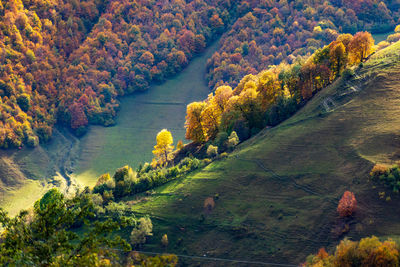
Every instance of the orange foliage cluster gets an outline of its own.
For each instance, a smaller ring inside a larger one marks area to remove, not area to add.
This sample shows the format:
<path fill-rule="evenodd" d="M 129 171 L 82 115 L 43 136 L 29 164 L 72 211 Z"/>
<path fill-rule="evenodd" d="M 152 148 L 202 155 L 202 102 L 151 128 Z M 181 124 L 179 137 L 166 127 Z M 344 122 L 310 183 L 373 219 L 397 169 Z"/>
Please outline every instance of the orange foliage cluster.
<path fill-rule="evenodd" d="M 399 10 L 395 3 L 391 1 L 365 0 L 361 1 L 340 0 L 330 1 L 286 1 L 270 1 L 242 1 L 240 9 L 245 15 L 238 19 L 229 32 L 225 34 L 220 48 L 208 63 L 208 76 L 209 86 L 213 88 L 226 83 L 235 87 L 243 76 L 249 74 L 255 74 L 271 65 L 278 64 L 284 60 L 289 63 L 293 63 L 297 56 L 313 52 L 320 47 L 336 39 L 338 33 L 354 33 L 361 30 L 375 32 L 383 32 L 392 30 L 398 21 L 399 15 Z"/>
<path fill-rule="evenodd" d="M 362 239 L 358 242 L 351 241 L 347 239 L 342 240 L 336 248 L 335 254 L 330 255 L 326 253 L 325 249 L 321 249 L 317 255 L 311 255 L 308 257 L 306 262 L 303 266 L 311 267 L 324 266 L 364 266 L 368 267 L 379 266 L 399 266 L 399 247 L 393 240 L 389 239 L 383 242 L 379 241 L 377 237 L 374 236 Z"/>
<path fill-rule="evenodd" d="M 386 174 L 387 172 L 390 168 L 388 166 L 381 164 L 375 164 L 370 173 L 370 176 L 374 178 L 378 178 L 382 175 Z"/>
<path fill-rule="evenodd" d="M 57 1 L 57 5 L 50 1 L 34 0 L 9 0 L 0 2 L 0 53 L 0 147 L 6 147 L 21 146 L 24 142 L 32 146 L 38 145 L 38 137 L 46 141 L 51 135 L 53 125 L 56 119 L 57 100 L 64 92 L 60 76 L 64 63 L 64 59 L 73 49 L 78 47 L 80 42 L 92 26 L 98 15 L 98 10 L 101 6 L 101 1 L 82 1 L 79 5 L 74 1 Z"/>
<path fill-rule="evenodd" d="M 354 193 L 350 192 L 351 191 L 346 191 L 343 195 L 339 202 L 337 209 L 338 212 L 341 217 L 346 217 L 351 216 L 355 211 L 357 206 L 357 202 Z"/>

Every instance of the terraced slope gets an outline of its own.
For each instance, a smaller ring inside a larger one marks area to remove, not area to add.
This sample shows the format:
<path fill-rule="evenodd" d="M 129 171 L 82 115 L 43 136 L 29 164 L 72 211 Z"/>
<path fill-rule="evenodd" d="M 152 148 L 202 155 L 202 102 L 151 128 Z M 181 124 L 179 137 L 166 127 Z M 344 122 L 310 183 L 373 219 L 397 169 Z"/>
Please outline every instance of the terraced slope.
<path fill-rule="evenodd" d="M 373 55 L 361 69 L 356 70 L 356 75 L 347 81 L 341 79 L 315 96 L 306 106 L 290 119 L 275 128 L 266 129 L 254 138 L 241 144 L 238 149 L 227 158 L 214 162 L 203 170 L 192 174 L 181 180 L 172 182 L 141 198 L 132 208 L 138 213 L 151 214 L 157 231 L 146 250 L 161 251 L 160 240 L 162 234 L 167 233 L 170 241 L 168 251 L 174 253 L 249 260 L 281 262 L 297 264 L 303 261 L 308 254 L 316 252 L 319 247 L 324 246 L 331 250 L 345 236 L 356 239 L 368 235 L 400 237 L 400 213 L 396 212 L 400 201 L 399 196 L 387 191 L 392 200 L 388 202 L 379 198 L 378 193 L 385 189 L 369 180 L 369 172 L 375 162 L 394 163 L 400 159 L 400 63 L 397 53 L 400 48 L 400 42 L 392 46 Z M 345 190 L 353 190 L 359 203 L 359 207 L 347 233 L 345 228 L 339 222 L 336 207 L 339 199 Z M 214 198 L 215 206 L 212 210 L 204 209 L 204 201 L 210 197 Z"/>

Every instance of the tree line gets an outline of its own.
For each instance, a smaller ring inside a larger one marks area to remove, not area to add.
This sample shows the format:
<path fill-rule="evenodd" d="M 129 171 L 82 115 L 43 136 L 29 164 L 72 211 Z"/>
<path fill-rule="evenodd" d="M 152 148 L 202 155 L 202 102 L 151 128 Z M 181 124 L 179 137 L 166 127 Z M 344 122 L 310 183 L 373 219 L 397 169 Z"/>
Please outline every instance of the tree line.
<path fill-rule="evenodd" d="M 198 144 L 217 141 L 222 135 L 226 136 L 234 130 L 241 141 L 246 140 L 266 126 L 273 126 L 287 118 L 303 105 L 317 92 L 331 83 L 339 76 L 345 72 L 351 75 L 350 67 L 362 63 L 373 51 L 374 40 L 369 32 L 359 32 L 353 36 L 349 34 L 341 34 L 330 44 L 318 50 L 311 56 L 297 61 L 290 65 L 283 63 L 277 66 L 262 71 L 255 75 L 251 74 L 245 76 L 234 89 L 226 84 L 216 88 L 215 93 L 211 93 L 204 101 L 191 103 L 187 107 L 186 124 L 186 138 Z"/>

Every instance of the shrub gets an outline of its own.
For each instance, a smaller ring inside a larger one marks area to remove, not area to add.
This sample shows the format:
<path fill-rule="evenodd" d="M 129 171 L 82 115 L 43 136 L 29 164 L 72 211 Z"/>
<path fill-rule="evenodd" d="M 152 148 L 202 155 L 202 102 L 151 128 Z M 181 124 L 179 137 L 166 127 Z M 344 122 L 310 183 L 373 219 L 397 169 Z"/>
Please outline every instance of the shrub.
<path fill-rule="evenodd" d="M 227 145 L 228 139 L 228 134 L 225 132 L 219 132 L 217 135 L 217 136 L 214 143 L 217 147 L 225 147 Z"/>
<path fill-rule="evenodd" d="M 110 180 L 111 178 L 109 173 L 104 173 L 106 174 L 103 174 L 99 177 L 97 181 L 96 186 L 99 185 L 103 184 Z"/>
<path fill-rule="evenodd" d="M 337 209 L 338 212 L 341 217 L 346 217 L 351 216 L 354 212 L 356 208 L 356 204 L 357 204 L 355 197 L 353 193 L 349 191 L 346 191 L 343 195 L 339 202 Z"/>
<path fill-rule="evenodd" d="M 228 139 L 228 145 L 227 145 L 229 149 L 233 149 L 237 144 L 238 146 L 239 140 L 237 133 L 234 131 L 232 131 L 232 132 Z"/>
<path fill-rule="evenodd" d="M 211 211 L 213 210 L 215 206 L 215 202 L 213 198 L 211 197 L 209 197 L 205 199 L 204 204 L 204 209 L 208 210 L 206 211 Z"/>
<path fill-rule="evenodd" d="M 374 178 L 378 178 L 382 175 L 383 175 L 388 171 L 388 167 L 384 165 L 380 164 L 375 164 L 370 173 L 370 176 Z"/>
<path fill-rule="evenodd" d="M 354 71 L 351 69 L 345 69 L 342 74 L 342 76 L 344 80 L 348 80 L 352 78 L 354 75 Z"/>
<path fill-rule="evenodd" d="M 168 238 L 167 234 L 164 234 L 161 239 L 161 242 L 162 246 L 167 247 L 169 242 L 168 243 Z"/>
<path fill-rule="evenodd" d="M 131 240 L 132 245 L 137 246 L 145 243 L 148 236 L 152 236 L 152 230 L 153 226 L 150 218 L 146 217 L 141 217 L 138 222 L 139 224 L 137 227 L 132 230 L 130 238 Z"/>
<path fill-rule="evenodd" d="M 28 136 L 27 140 L 27 144 L 28 146 L 33 148 L 34 147 L 38 146 L 39 144 L 39 138 L 36 136 Z"/>
<path fill-rule="evenodd" d="M 135 174 L 132 168 L 128 166 L 125 166 L 117 170 L 113 177 L 116 183 L 120 182 L 118 181 L 123 181 L 127 178 L 131 178 L 135 176 Z"/>
<path fill-rule="evenodd" d="M 210 157 L 214 157 L 218 155 L 218 148 L 217 146 L 209 145 L 209 147 L 207 149 L 207 155 Z"/>
<path fill-rule="evenodd" d="M 373 179 L 381 181 L 395 192 L 398 193 L 400 189 L 400 170 L 398 166 L 396 165 L 390 168 L 386 167 L 387 166 L 376 164 L 373 168 L 370 173 Z"/>

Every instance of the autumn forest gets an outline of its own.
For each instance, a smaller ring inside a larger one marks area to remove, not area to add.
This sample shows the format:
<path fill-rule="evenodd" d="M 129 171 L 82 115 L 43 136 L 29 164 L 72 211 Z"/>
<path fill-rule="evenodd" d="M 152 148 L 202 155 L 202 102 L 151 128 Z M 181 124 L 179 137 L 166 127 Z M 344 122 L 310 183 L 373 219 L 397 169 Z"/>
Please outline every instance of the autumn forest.
<path fill-rule="evenodd" d="M 1 55 L 2 65 L 0 81 L 1 107 L 1 128 L 0 145 L 4 148 L 26 145 L 34 146 L 51 138 L 54 125 L 59 124 L 70 128 L 78 135 L 82 135 L 89 124 L 112 125 L 118 112 L 118 97 L 136 91 L 147 90 L 152 83 L 159 83 L 179 72 L 214 39 L 223 34 L 219 51 L 214 54 L 207 65 L 208 73 L 207 78 L 211 89 L 224 84 L 235 87 L 244 75 L 256 74 L 272 65 L 282 62 L 293 63 L 298 56 L 303 56 L 335 40 L 340 33 L 355 33 L 362 30 L 377 32 L 394 28 L 398 15 L 394 2 L 355 1 L 306 3 L 301 1 L 291 2 L 246 1 L 238 3 L 231 1 L 129 1 L 42 1 L 13 1 L 0 2 L 0 12 L 5 19 L 1 21 Z"/>

